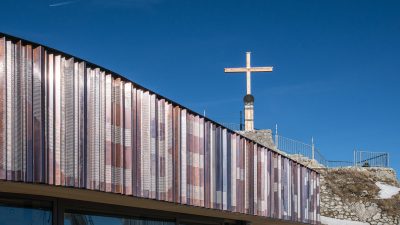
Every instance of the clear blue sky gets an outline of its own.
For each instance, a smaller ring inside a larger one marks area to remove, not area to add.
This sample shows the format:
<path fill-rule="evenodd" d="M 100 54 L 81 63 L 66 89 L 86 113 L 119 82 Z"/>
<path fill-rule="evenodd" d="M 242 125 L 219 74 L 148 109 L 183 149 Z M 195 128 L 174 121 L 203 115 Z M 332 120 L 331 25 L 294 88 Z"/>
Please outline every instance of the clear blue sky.
<path fill-rule="evenodd" d="M 273 128 L 277 122 L 282 135 L 308 142 L 314 136 L 316 144 L 330 160 L 351 160 L 353 148 L 391 152 L 391 165 L 400 170 L 400 148 L 400 1 L 359 0 L 249 1 L 227 0 L 82 0 L 78 1 L 50 0 L 1 0 L 0 31 L 38 42 L 80 57 L 115 71 L 140 84 L 174 100 L 200 113 L 205 109 L 208 117 L 220 122 L 238 123 L 245 87 L 245 75 L 224 75 L 223 67 L 245 66 L 245 51 L 252 51 L 252 64 L 256 66 L 274 66 L 274 73 L 254 74 L 253 79 L 253 91 L 255 98 L 255 128 Z"/>

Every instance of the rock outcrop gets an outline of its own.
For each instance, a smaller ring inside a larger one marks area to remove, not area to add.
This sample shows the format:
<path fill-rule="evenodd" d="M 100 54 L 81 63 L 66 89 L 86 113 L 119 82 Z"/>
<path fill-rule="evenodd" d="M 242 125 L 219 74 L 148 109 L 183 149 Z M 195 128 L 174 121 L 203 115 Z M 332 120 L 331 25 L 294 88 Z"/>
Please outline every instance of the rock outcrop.
<path fill-rule="evenodd" d="M 320 194 L 321 202 L 321 215 L 332 218 L 355 221 L 365 222 L 374 225 L 396 225 L 400 224 L 400 193 L 388 199 L 380 199 L 378 194 L 380 190 L 375 182 L 380 182 L 399 187 L 394 170 L 385 168 L 337 168 L 335 169 L 318 169 L 321 173 L 320 181 L 321 183 L 321 190 Z"/>

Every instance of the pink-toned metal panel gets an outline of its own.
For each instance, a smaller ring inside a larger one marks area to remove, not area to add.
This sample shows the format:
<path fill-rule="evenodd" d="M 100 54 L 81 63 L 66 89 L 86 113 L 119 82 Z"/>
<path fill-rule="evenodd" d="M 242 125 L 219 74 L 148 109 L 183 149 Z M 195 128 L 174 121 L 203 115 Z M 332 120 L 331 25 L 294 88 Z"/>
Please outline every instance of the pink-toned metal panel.
<path fill-rule="evenodd" d="M 7 82 L 6 77 L 7 79 L 6 70 L 6 40 L 3 36 L 0 40 L 0 179 L 6 179 L 6 170 L 7 170 L 6 157 L 7 145 L 6 138 L 7 133 L 6 128 L 6 100 Z"/>
<path fill-rule="evenodd" d="M 0 36 L 0 179 L 5 180 L 41 183 L 52 185 L 74 187 L 135 196 L 196 206 L 314 224 L 319 224 L 319 175 L 314 171 L 254 142 L 170 101 L 101 68 L 47 48 Z"/>

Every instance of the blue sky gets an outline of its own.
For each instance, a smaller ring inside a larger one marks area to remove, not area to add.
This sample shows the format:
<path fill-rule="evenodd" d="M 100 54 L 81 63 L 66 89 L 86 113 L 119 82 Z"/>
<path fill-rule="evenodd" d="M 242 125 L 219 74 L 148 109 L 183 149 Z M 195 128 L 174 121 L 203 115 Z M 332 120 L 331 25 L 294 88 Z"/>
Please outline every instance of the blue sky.
<path fill-rule="evenodd" d="M 140 84 L 201 113 L 205 110 L 208 117 L 219 122 L 238 123 L 245 87 L 245 75 L 224 75 L 223 67 L 245 66 L 245 51 L 251 51 L 253 66 L 274 66 L 274 72 L 255 74 L 252 80 L 255 99 L 255 127 L 259 129 L 273 128 L 277 122 L 281 135 L 307 142 L 314 136 L 316 145 L 329 160 L 352 160 L 354 148 L 390 152 L 392 165 L 399 171 L 400 123 L 400 67 L 400 1 L 354 0 L 253 1 L 235 0 L 79 0 L 74 1 L 52 0 L 1 0 L 0 31 L 41 43 L 80 57 L 115 71 Z"/>

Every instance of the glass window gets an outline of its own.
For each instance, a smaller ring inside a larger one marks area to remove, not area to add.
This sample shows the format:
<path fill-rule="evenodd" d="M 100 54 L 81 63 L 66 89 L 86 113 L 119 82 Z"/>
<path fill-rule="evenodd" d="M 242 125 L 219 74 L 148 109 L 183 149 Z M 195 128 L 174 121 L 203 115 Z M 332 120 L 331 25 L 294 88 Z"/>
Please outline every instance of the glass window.
<path fill-rule="evenodd" d="M 138 218 L 116 217 L 109 216 L 91 215 L 82 214 L 74 213 L 64 213 L 64 225 L 175 225 L 175 221 L 167 221 L 157 220 Z"/>
<path fill-rule="evenodd" d="M 175 225 L 175 222 L 167 221 L 154 220 L 142 219 L 130 219 L 130 223 L 127 225 Z"/>
<path fill-rule="evenodd" d="M 213 223 L 208 221 L 208 222 L 203 221 L 205 222 L 201 223 L 203 222 L 192 222 L 184 221 L 180 221 L 179 225 L 220 225 L 223 223 L 216 223 L 218 222 Z"/>
<path fill-rule="evenodd" d="M 71 213 L 65 213 L 64 216 L 64 225 L 126 225 L 130 223 L 125 223 L 125 219 L 124 218 L 116 217 L 102 216 L 94 215 L 90 215 Z"/>
<path fill-rule="evenodd" d="M 0 199 L 0 225 L 52 225 L 52 215 L 51 208 L 43 205 L 39 202 L 26 201 L 22 202 L 16 201 L 17 200 Z"/>

